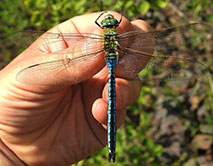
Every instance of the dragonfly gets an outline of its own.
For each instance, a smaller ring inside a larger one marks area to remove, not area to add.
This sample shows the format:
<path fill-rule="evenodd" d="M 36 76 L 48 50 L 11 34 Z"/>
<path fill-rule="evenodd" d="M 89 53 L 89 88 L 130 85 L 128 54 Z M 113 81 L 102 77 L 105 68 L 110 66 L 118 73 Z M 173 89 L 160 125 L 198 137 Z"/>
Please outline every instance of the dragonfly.
<path fill-rule="evenodd" d="M 172 80 L 185 80 L 189 79 L 193 76 L 202 75 L 208 72 L 211 72 L 209 66 L 204 63 L 206 59 L 194 51 L 197 47 L 194 44 L 199 44 L 203 45 L 203 50 L 208 41 L 212 41 L 212 33 L 211 31 L 207 34 L 201 35 L 201 30 L 204 26 L 206 30 L 212 30 L 210 26 L 199 23 L 194 23 L 168 28 L 146 32 L 139 30 L 130 31 L 120 34 L 116 30 L 122 21 L 122 14 L 119 21 L 111 14 L 110 14 L 105 11 L 100 14 L 94 22 L 99 28 L 103 29 L 103 34 L 85 33 L 61 33 L 33 31 L 20 31 L 11 36 L 11 40 L 19 38 L 19 43 L 30 43 L 36 38 L 43 34 L 40 38 L 43 46 L 57 45 L 60 41 L 65 41 L 79 49 L 70 49 L 69 54 L 75 54 L 75 57 L 68 57 L 61 59 L 52 60 L 31 65 L 24 68 L 17 74 L 16 79 L 20 82 L 28 84 L 50 84 L 46 82 L 48 77 L 54 73 L 55 84 L 59 83 L 57 77 L 67 70 L 71 73 L 74 72 L 74 66 L 86 61 L 91 61 L 98 57 L 103 53 L 107 68 L 108 68 L 108 120 L 107 124 L 108 152 L 108 158 L 109 162 L 115 162 L 116 154 L 116 98 L 116 94 L 115 81 L 117 76 L 115 73 L 116 69 L 120 71 L 124 75 L 131 79 L 150 79 L 153 81 L 157 81 L 165 79 Z M 106 13 L 107 13 L 104 18 L 99 24 L 99 19 Z M 147 75 L 147 72 L 153 72 L 152 76 Z M 37 52 L 42 52 L 42 50 L 34 50 Z M 29 74 L 34 77 L 29 78 Z M 75 81 L 78 82 L 77 76 Z M 200 37 L 195 37 L 199 34 Z M 58 51 L 56 54 L 61 54 Z M 50 55 L 55 53 L 51 52 Z"/>

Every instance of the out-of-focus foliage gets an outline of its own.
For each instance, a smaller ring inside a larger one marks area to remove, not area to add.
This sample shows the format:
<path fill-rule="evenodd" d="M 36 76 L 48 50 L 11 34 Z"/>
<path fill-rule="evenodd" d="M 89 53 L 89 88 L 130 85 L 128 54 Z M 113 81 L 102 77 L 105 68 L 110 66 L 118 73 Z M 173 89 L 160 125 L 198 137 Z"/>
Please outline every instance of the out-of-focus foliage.
<path fill-rule="evenodd" d="M 93 0 L 89 1 L 85 0 L 63 0 L 59 1 L 53 0 L 9 0 L 1 0 L 0 3 L 0 33 L 10 33 L 15 30 L 20 30 L 28 28 L 38 29 L 47 29 L 57 24 L 74 16 L 82 14 L 87 13 L 104 10 L 114 10 L 119 12 L 123 11 L 125 17 L 132 18 L 141 17 L 145 19 L 151 17 L 153 18 L 161 16 L 157 16 L 162 9 L 166 7 L 173 8 L 178 14 L 182 13 L 186 11 L 193 10 L 190 16 L 192 20 L 197 19 L 197 21 L 202 21 L 211 22 L 213 19 L 213 17 L 209 10 L 213 9 L 211 0 L 193 0 L 185 2 L 184 0 L 177 1 L 176 0 L 171 3 L 167 0 L 126 0 L 116 1 L 110 0 L 106 1 L 102 0 Z"/>
<path fill-rule="evenodd" d="M 213 79 L 211 75 L 195 79 L 181 87 L 172 87 L 166 84 L 161 87 L 149 82 L 144 82 L 139 99 L 128 109 L 126 121 L 125 125 L 118 131 L 117 138 L 117 166 L 127 166 L 131 165 L 138 166 L 163 166 L 167 165 L 176 166 L 186 166 L 201 165 L 212 161 L 213 145 L 205 146 L 205 150 L 199 143 L 199 147 L 194 148 L 191 142 L 195 143 L 200 140 L 205 140 L 201 137 L 205 135 L 213 137 Z M 110 0 L 63 0 L 59 1 L 55 0 L 0 0 L 0 37 L 6 36 L 16 31 L 24 29 L 46 30 L 57 24 L 77 15 L 104 10 L 113 10 L 118 12 L 122 11 L 123 15 L 131 20 L 138 18 L 146 20 L 153 28 L 159 29 L 164 27 L 175 26 L 183 23 L 196 22 L 204 22 L 210 24 L 213 22 L 213 5 L 212 0 L 171 0 L 122 0 L 118 1 Z M 107 147 L 101 151 L 96 152 L 86 159 L 74 165 L 80 166 L 109 165 L 107 157 Z M 0 40 L 0 61 L 2 67 L 9 62 L 17 54 L 17 50 L 4 40 Z M 207 63 L 212 64 L 213 59 L 209 59 Z M 196 138 L 199 133 L 199 139 Z"/>

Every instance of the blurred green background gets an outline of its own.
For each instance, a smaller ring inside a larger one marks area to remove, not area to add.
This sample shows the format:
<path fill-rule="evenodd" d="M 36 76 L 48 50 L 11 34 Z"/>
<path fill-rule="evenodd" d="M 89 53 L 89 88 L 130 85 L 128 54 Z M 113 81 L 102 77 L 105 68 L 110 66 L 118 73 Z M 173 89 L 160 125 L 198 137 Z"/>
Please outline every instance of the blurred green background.
<path fill-rule="evenodd" d="M 212 76 L 208 75 L 205 79 L 197 77 L 192 81 L 188 82 L 180 89 L 167 86 L 157 86 L 154 84 L 144 83 L 139 99 L 132 105 L 128 109 L 126 123 L 118 130 L 117 139 L 117 162 L 113 165 L 128 166 L 132 165 L 137 166 L 197 166 L 202 165 L 208 166 L 213 165 L 213 83 Z M 19 30 L 29 29 L 38 30 L 46 30 L 74 16 L 92 12 L 106 10 L 123 11 L 124 16 L 131 20 L 138 19 L 146 20 L 153 28 L 158 29 L 166 27 L 176 26 L 184 23 L 197 22 L 204 22 L 212 25 L 213 19 L 213 5 L 212 0 L 174 0 L 170 1 L 166 0 L 122 0 L 118 1 L 110 0 L 105 1 L 97 0 L 63 0 L 59 1 L 53 0 L 0 0 L 0 69 L 8 63 L 18 54 L 18 50 L 7 40 L 7 35 Z M 79 162 L 73 165 L 79 166 L 110 165 L 107 160 L 107 148 L 93 154 L 86 159 Z M 213 51 L 211 50 L 205 54 L 210 54 L 212 58 Z M 209 63 L 213 64 L 213 59 L 208 59 Z"/>

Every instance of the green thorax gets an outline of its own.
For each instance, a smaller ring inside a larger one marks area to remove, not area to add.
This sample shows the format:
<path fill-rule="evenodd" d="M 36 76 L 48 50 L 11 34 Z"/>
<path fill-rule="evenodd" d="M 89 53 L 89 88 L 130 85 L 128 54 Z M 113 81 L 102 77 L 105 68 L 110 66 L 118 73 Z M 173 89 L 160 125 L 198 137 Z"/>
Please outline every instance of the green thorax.
<path fill-rule="evenodd" d="M 118 20 L 114 18 L 114 16 L 110 14 L 107 14 L 104 18 L 101 23 L 101 28 L 105 29 L 104 30 L 102 34 L 103 36 L 103 42 L 102 44 L 103 48 L 107 54 L 105 55 L 111 54 L 111 56 L 113 52 L 114 56 L 119 49 L 119 44 L 118 33 L 116 29 L 117 26 L 119 26 L 120 22 L 118 22 Z"/>
<path fill-rule="evenodd" d="M 117 47 L 118 39 L 117 37 L 118 33 L 115 28 L 105 28 L 103 32 L 104 39 L 103 42 L 103 46 L 105 49 L 107 44 L 107 50 L 104 51 L 110 51 L 114 50 L 117 51 L 116 49 Z"/>

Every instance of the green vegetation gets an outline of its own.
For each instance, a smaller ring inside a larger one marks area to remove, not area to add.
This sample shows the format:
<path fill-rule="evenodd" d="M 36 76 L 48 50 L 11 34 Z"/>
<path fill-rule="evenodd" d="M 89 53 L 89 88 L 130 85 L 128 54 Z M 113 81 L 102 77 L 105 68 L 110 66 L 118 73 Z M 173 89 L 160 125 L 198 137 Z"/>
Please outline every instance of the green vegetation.
<path fill-rule="evenodd" d="M 193 166 L 203 164 L 210 162 L 209 156 L 213 156 L 212 145 L 206 146 L 207 148 L 200 147 L 193 149 L 192 141 L 196 141 L 196 137 L 203 134 L 213 137 L 213 77 L 209 75 L 206 77 L 195 78 L 192 81 L 182 84 L 181 90 L 178 86 L 172 86 L 166 83 L 163 87 L 149 82 L 144 81 L 139 100 L 129 107 L 126 119 L 126 123 L 119 130 L 117 136 L 117 166 L 127 166 L 131 165 L 138 166 L 163 166 L 167 165 L 174 166 Z M 24 29 L 46 30 L 57 24 L 77 15 L 104 10 L 113 10 L 118 12 L 123 11 L 125 17 L 132 19 L 144 19 L 154 28 L 174 26 L 184 23 L 195 22 L 204 22 L 210 24 L 213 22 L 213 16 L 212 12 L 213 6 L 212 0 L 190 0 L 192 1 L 176 0 L 171 2 L 167 0 L 143 0 L 139 1 L 129 0 L 122 0 L 118 1 L 108 0 L 107 1 L 95 0 L 88 1 L 84 0 L 63 0 L 59 1 L 53 0 L 0 0 L 0 37 L 4 37 L 13 32 Z M 86 159 L 73 165 L 80 166 L 109 165 L 107 158 L 107 148 L 93 154 Z M 14 56 L 18 54 L 16 49 L 8 42 L 0 40 L 0 61 L 2 67 L 11 60 Z M 213 48 L 204 48 L 207 50 L 202 50 L 207 58 L 212 56 Z M 213 59 L 209 59 L 206 63 L 212 70 Z M 201 156 L 205 158 L 205 163 L 200 160 Z"/>

